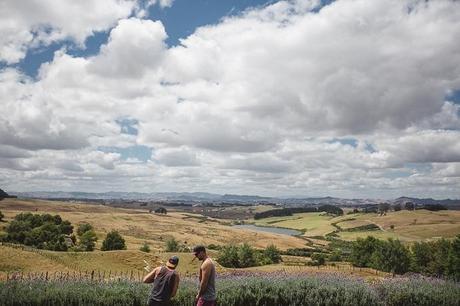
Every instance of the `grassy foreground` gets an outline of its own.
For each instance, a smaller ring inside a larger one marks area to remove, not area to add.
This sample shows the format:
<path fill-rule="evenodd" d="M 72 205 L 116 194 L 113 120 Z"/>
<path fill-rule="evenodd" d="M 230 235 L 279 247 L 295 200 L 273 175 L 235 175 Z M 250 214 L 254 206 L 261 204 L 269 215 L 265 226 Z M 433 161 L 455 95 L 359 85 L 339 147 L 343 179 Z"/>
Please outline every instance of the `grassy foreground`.
<path fill-rule="evenodd" d="M 285 305 L 459 305 L 460 297 L 460 284 L 424 278 L 403 278 L 387 279 L 374 283 L 369 283 L 359 279 L 354 279 L 341 276 L 264 274 L 236 274 L 220 276 L 217 283 L 219 305 L 223 306 L 264 305 L 268 306 Z M 55 282 L 35 281 L 12 281 L 0 283 L 0 299 L 3 305 L 145 305 L 150 289 L 149 285 L 127 281 L 105 282 L 100 283 L 85 281 Z M 197 281 L 190 279 L 184 279 L 174 300 L 174 305 L 193 305 L 197 286 Z"/>

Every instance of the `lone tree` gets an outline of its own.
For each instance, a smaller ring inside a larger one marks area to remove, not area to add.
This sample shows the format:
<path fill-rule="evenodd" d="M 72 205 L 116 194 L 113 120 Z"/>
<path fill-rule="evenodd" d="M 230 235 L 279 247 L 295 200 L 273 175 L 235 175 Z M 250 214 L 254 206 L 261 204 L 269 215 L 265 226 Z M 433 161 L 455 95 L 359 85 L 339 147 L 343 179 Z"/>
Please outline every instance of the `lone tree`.
<path fill-rule="evenodd" d="M 112 231 L 107 234 L 107 235 L 104 241 L 103 242 L 101 250 L 103 251 L 116 250 L 122 250 L 126 249 L 125 241 L 123 237 L 116 231 Z"/>
<path fill-rule="evenodd" d="M 155 213 L 160 214 L 167 214 L 167 212 L 166 208 L 162 207 L 158 207 L 160 208 L 155 209 Z"/>
<path fill-rule="evenodd" d="M 3 222 L 4 215 L 0 210 L 0 222 Z"/>
<path fill-rule="evenodd" d="M 406 202 L 405 205 L 405 209 L 408 210 L 415 210 L 415 204 L 412 202 Z"/>

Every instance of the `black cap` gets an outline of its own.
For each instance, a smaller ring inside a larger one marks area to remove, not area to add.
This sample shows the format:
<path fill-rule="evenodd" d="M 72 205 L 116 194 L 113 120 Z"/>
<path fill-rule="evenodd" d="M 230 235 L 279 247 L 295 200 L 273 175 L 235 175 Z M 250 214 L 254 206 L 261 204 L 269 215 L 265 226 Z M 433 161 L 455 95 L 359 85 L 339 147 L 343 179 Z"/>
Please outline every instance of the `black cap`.
<path fill-rule="evenodd" d="M 193 248 L 193 253 L 197 253 L 204 252 L 206 251 L 205 247 L 202 245 L 198 245 Z"/>
<path fill-rule="evenodd" d="M 171 256 L 166 264 L 168 267 L 173 269 L 178 265 L 179 259 L 177 256 L 172 256 L 172 258 Z"/>

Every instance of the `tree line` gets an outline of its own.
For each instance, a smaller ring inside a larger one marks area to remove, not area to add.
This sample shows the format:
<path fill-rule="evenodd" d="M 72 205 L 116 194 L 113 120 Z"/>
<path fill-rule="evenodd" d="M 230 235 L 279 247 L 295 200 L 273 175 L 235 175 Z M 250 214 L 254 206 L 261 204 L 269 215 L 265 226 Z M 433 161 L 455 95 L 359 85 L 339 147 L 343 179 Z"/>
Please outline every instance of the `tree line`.
<path fill-rule="evenodd" d="M 371 236 L 364 239 L 359 237 L 353 245 L 350 258 L 353 265 L 360 267 L 368 267 L 397 274 L 403 274 L 407 272 L 413 272 L 420 273 L 431 276 L 451 278 L 456 280 L 460 280 L 460 235 L 451 241 L 444 239 L 426 242 L 416 242 L 409 247 L 404 245 L 398 240 L 388 239 L 387 241 L 379 240 Z"/>
<path fill-rule="evenodd" d="M 269 210 L 262 212 L 254 214 L 254 219 L 259 219 L 272 217 L 285 216 L 291 216 L 294 214 L 299 213 L 322 212 L 329 213 L 335 215 L 343 215 L 343 210 L 337 206 L 326 204 L 328 205 L 322 205 L 317 207 L 313 206 L 309 207 L 295 207 L 276 209 Z"/>

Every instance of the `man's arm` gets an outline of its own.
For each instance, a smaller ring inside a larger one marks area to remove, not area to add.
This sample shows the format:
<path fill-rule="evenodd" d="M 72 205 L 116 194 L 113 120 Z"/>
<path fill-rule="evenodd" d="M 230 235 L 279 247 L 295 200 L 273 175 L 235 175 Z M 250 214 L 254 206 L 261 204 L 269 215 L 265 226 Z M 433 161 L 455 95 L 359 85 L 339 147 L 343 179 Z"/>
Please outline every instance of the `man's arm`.
<path fill-rule="evenodd" d="M 174 282 L 171 294 L 171 297 L 174 297 L 176 294 L 178 287 L 180 279 L 179 280 L 179 275 L 180 274 L 176 273 L 174 278 Z"/>
<path fill-rule="evenodd" d="M 157 267 L 149 273 L 143 278 L 143 282 L 146 283 L 152 283 L 154 280 L 158 272 L 161 267 Z"/>
<path fill-rule="evenodd" d="M 210 262 L 209 261 L 205 261 L 202 266 L 201 268 L 202 272 L 202 277 L 200 283 L 200 289 L 198 294 L 197 297 L 198 298 L 203 295 L 206 290 L 211 273 L 212 266 Z"/>

